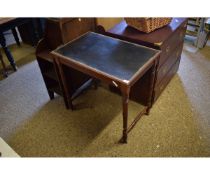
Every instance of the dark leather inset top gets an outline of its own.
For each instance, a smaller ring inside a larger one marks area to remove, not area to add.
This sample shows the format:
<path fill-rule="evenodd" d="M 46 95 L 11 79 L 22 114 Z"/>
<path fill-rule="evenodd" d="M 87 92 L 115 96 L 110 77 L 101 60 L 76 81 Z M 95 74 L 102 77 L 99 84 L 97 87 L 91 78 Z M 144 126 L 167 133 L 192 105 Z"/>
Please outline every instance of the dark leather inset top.
<path fill-rule="evenodd" d="M 73 60 L 84 64 L 88 66 L 103 72 L 116 77 L 122 80 L 130 80 L 133 75 L 149 60 L 159 51 L 153 50 L 152 49 L 136 45 L 119 40 L 99 34 L 93 32 L 89 32 L 78 39 L 72 42 L 67 44 L 60 48 L 54 51 L 68 58 Z"/>

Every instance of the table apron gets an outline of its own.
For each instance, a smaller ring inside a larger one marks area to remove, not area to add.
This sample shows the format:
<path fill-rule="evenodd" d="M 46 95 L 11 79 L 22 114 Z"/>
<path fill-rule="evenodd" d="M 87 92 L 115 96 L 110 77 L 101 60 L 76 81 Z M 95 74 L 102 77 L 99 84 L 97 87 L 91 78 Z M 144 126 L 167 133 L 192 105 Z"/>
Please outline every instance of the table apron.
<path fill-rule="evenodd" d="M 61 59 L 57 57 L 56 59 L 62 64 L 60 65 L 64 65 L 67 66 L 84 73 L 92 77 L 100 80 L 108 84 L 111 84 L 119 88 L 124 87 L 128 87 L 129 89 L 130 85 L 131 84 L 127 84 L 127 83 L 122 81 L 122 80 L 116 78 L 102 73 L 102 72 L 95 70 L 95 71 L 90 68 L 87 66 L 80 66 L 80 65 L 65 59 L 61 58 Z"/>
<path fill-rule="evenodd" d="M 67 60 L 66 58 L 61 56 L 55 55 L 53 55 L 55 59 L 62 64 L 89 75 L 95 78 L 105 82 L 105 83 L 113 85 L 118 88 L 131 88 L 131 86 L 135 84 L 146 72 L 147 71 L 153 66 L 156 59 L 155 59 L 142 70 L 138 73 L 138 75 L 134 77 L 128 82 L 129 81 L 124 81 L 115 77 L 107 75 L 108 74 L 103 73 L 100 71 L 94 70 L 88 66 L 82 66 L 79 64 L 72 61 Z"/>
<path fill-rule="evenodd" d="M 19 26 L 28 22 L 32 20 L 29 18 L 20 18 L 12 20 L 0 25 L 0 32 L 4 32 L 13 28 Z"/>

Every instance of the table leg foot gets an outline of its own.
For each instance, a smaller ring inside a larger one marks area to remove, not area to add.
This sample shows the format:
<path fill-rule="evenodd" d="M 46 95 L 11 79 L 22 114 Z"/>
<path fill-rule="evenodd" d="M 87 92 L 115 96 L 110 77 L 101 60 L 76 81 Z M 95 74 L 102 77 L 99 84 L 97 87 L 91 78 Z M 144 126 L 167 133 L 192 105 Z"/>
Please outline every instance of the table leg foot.
<path fill-rule="evenodd" d="M 8 74 L 4 72 L 3 75 L 4 78 L 7 78 L 8 76 Z"/>
<path fill-rule="evenodd" d="M 14 71 L 17 71 L 18 68 L 17 68 L 16 64 L 11 64 L 11 68 L 12 67 Z"/>
<path fill-rule="evenodd" d="M 127 134 L 123 135 L 121 139 L 120 138 L 119 143 L 123 144 L 127 144 Z"/>
<path fill-rule="evenodd" d="M 92 85 L 95 90 L 97 90 L 100 82 L 98 79 L 94 78 L 92 80 Z"/>
<path fill-rule="evenodd" d="M 64 95 L 63 99 L 64 97 L 64 101 L 66 109 L 69 109 L 70 108 L 69 105 L 68 101 L 65 97 Z"/>
<path fill-rule="evenodd" d="M 146 110 L 146 113 L 144 114 L 149 115 L 150 113 L 150 109 L 152 108 L 148 107 Z"/>
<path fill-rule="evenodd" d="M 72 111 L 75 109 L 73 104 L 71 100 L 69 103 L 69 105 Z"/>
<path fill-rule="evenodd" d="M 54 98 L 54 92 L 49 90 L 48 89 L 48 94 L 51 100 L 55 99 Z"/>

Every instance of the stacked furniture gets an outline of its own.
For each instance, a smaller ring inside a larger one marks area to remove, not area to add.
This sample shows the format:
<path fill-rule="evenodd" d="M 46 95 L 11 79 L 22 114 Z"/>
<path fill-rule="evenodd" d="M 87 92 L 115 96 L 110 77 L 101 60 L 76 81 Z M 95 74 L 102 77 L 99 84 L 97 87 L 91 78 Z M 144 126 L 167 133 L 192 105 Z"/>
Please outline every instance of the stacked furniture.
<path fill-rule="evenodd" d="M 47 19 L 45 35 L 38 45 L 36 52 L 37 59 L 51 100 L 54 98 L 54 93 L 58 93 L 64 97 L 66 107 L 73 109 L 72 101 L 85 89 L 90 86 L 94 79 L 101 81 L 109 85 L 111 90 L 120 93 L 122 97 L 123 136 L 119 142 L 127 143 L 127 136 L 143 114 L 149 114 L 150 109 L 177 71 L 179 66 L 187 24 L 186 18 L 174 18 L 169 25 L 156 30 L 150 33 L 144 33 L 139 31 L 134 28 L 128 26 L 124 20 L 111 29 L 106 31 L 100 26 L 96 30 L 104 35 L 88 31 L 95 31 L 95 19 L 66 18 L 64 19 Z M 139 113 L 130 125 L 128 125 L 128 103 L 129 99 L 134 100 L 146 107 Z"/>
<path fill-rule="evenodd" d="M 183 18 L 173 18 L 170 24 L 166 26 L 147 34 L 139 31 L 127 25 L 124 20 L 109 30 L 107 31 L 100 29 L 101 32 L 106 35 L 124 40 L 142 45 L 153 48 L 161 50 L 161 52 L 157 69 L 157 74 L 155 86 L 153 94 L 153 103 L 156 101 L 165 88 L 177 71 L 179 66 L 183 45 L 187 24 L 187 19 Z M 145 94 L 140 91 L 147 89 L 144 82 L 133 90 L 133 95 L 136 101 L 141 100 Z"/>
<path fill-rule="evenodd" d="M 56 93 L 63 96 L 65 102 L 66 108 L 70 108 L 68 100 L 65 96 L 71 96 L 72 100 L 77 97 L 84 88 L 86 88 L 87 84 L 86 82 L 91 78 L 86 75 L 82 74 L 82 73 L 72 69 L 63 67 L 65 71 L 68 75 L 68 82 L 75 81 L 74 85 L 69 84 L 68 86 L 70 94 L 64 94 L 64 88 L 61 83 L 57 65 L 53 59 L 52 54 L 51 56 L 51 51 L 55 49 L 59 46 L 64 44 L 72 40 L 89 31 L 95 31 L 95 19 L 93 18 L 50 18 L 46 20 L 44 37 L 38 44 L 36 51 L 36 56 L 46 87 L 51 100 L 54 98 L 54 93 Z"/>

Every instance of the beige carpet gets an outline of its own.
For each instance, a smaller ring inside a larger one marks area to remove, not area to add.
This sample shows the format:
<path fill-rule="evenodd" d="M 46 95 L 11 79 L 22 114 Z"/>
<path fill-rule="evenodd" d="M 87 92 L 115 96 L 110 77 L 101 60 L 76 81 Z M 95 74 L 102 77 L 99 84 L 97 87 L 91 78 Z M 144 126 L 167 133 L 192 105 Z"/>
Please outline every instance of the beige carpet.
<path fill-rule="evenodd" d="M 128 144 L 119 144 L 117 143 L 121 135 L 122 126 L 121 105 L 121 98 L 103 88 L 96 90 L 92 89 L 77 99 L 75 102 L 77 109 L 73 112 L 65 109 L 62 98 L 58 96 L 50 102 L 36 60 L 30 59 L 35 57 L 29 50 L 22 60 L 22 63 L 18 62 L 19 70 L 0 82 L 0 136 L 21 156 L 57 156 L 61 157 L 94 156 L 104 156 L 111 157 L 127 156 L 132 157 L 153 156 L 157 157 L 168 156 L 210 156 L 210 68 L 210 43 L 204 50 L 197 50 L 191 44 L 187 42 L 184 47 L 181 63 L 178 74 L 172 80 L 152 109 L 150 115 L 143 117 L 129 135 L 128 140 Z M 130 120 L 142 107 L 138 104 L 132 102 L 129 105 L 129 110 Z M 15 47 L 11 48 L 12 52 L 17 52 L 16 56 L 22 57 L 22 52 L 27 46 L 19 48 Z"/>

